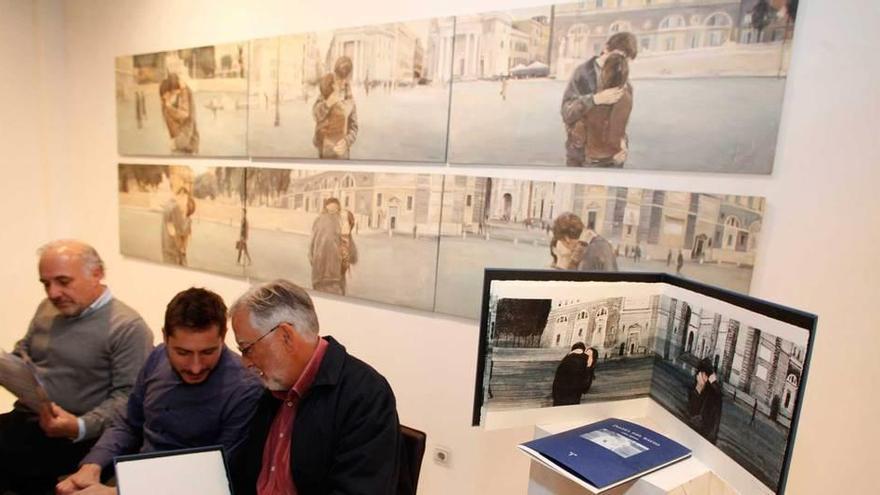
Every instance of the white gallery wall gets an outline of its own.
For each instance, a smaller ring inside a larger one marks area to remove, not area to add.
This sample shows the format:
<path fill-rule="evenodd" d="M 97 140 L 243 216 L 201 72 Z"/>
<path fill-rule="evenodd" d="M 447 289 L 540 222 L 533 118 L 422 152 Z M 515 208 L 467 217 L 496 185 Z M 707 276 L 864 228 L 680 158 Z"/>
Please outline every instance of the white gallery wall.
<path fill-rule="evenodd" d="M 40 296 L 41 291 L 33 264 L 35 247 L 49 235 L 47 195 L 48 165 L 40 137 L 43 119 L 39 36 L 36 27 L 36 11 L 30 3 L 12 0 L 1 0 L 0 5 L 0 58 L 6 67 L 0 77 L 0 146 L 4 179 L 0 181 L 0 203 L 7 212 L 7 228 L 2 236 L 2 257 L 10 261 L 2 271 L 2 278 L 7 288 L 4 292 L 0 321 L 0 348 L 9 349 L 24 328 L 23 323 L 28 320 L 27 311 L 33 311 L 33 301 Z M 28 260 L 28 269 L 23 269 L 26 264 L 11 260 Z M 19 215 L 26 210 L 29 215 Z"/>
<path fill-rule="evenodd" d="M 880 442 L 880 405 L 873 382 L 880 373 L 880 317 L 875 306 L 880 287 L 880 62 L 878 55 L 880 4 L 874 0 L 801 0 L 775 169 L 771 177 L 626 171 L 548 170 L 455 167 L 455 172 L 552 180 L 568 180 L 650 188 L 767 196 L 767 208 L 753 284 L 753 295 L 819 314 L 819 326 L 787 493 L 804 494 L 833 492 L 844 486 L 847 493 L 874 493 L 874 446 Z M 34 249 L 53 237 L 77 237 L 91 242 L 105 255 L 112 292 L 142 313 L 158 337 L 164 306 L 173 294 L 191 285 L 206 286 L 231 300 L 247 288 L 245 281 L 123 258 L 118 253 L 115 102 L 113 57 L 298 32 L 536 5 L 534 0 L 482 0 L 338 2 L 198 0 L 0 0 L 0 147 L 3 179 L 0 183 L 0 202 L 5 222 L 0 251 L 5 292 L 0 308 L 0 345 L 7 350 L 23 333 L 41 294 L 36 274 Z M 526 493 L 528 462 L 513 446 L 531 437 L 531 428 L 486 432 L 470 427 L 478 322 L 316 294 L 323 333 L 333 335 L 386 376 L 396 392 L 401 422 L 428 432 L 429 451 L 438 444 L 451 450 L 450 466 L 440 466 L 425 458 L 419 492 L 425 495 Z M 349 166 L 373 170 L 442 171 L 440 167 L 374 164 Z M 270 162 L 259 166 L 338 167 L 345 164 Z M 231 160 L 183 159 L 165 163 L 242 164 Z M 124 158 L 126 162 L 155 163 L 159 160 Z M 0 402 L 4 409 L 11 403 L 5 394 Z"/>

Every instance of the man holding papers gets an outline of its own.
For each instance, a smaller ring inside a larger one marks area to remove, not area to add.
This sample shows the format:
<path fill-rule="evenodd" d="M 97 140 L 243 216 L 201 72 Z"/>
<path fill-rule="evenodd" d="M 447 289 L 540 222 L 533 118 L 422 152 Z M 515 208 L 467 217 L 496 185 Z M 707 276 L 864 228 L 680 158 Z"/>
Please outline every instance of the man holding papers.
<path fill-rule="evenodd" d="M 226 307 L 219 296 L 205 289 L 191 288 L 176 295 L 167 306 L 163 328 L 164 344 L 157 347 L 149 357 L 139 375 L 127 404 L 125 415 L 103 434 L 98 442 L 83 460 L 80 470 L 57 485 L 57 493 L 67 495 L 82 490 L 86 493 L 113 493 L 114 489 L 99 485 L 102 471 L 111 465 L 115 456 L 140 452 L 154 452 L 221 444 L 230 460 L 234 459 L 244 439 L 262 390 L 260 382 L 223 343 L 227 328 Z"/>
<path fill-rule="evenodd" d="M 40 249 L 39 277 L 47 296 L 39 305 L 24 338 L 15 345 L 14 354 L 29 359 L 50 400 L 38 412 L 17 401 L 13 411 L 0 415 L 0 491 L 9 490 L 23 494 L 39 494 L 51 491 L 59 475 L 72 471 L 118 410 L 123 408 L 138 371 L 152 348 L 153 335 L 139 314 L 113 296 L 103 282 L 104 264 L 95 249 L 81 241 L 62 240 L 49 243 Z"/>

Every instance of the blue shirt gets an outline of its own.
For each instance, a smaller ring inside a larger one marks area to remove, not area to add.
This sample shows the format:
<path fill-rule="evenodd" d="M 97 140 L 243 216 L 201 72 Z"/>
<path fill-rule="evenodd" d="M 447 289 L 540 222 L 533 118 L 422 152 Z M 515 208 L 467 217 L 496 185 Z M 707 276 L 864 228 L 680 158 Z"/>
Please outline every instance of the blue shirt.
<path fill-rule="evenodd" d="M 106 430 L 81 464 L 93 463 L 105 468 L 109 466 L 115 456 L 132 453 L 161 451 L 221 444 L 230 460 L 245 440 L 249 425 L 263 388 L 257 376 L 242 366 L 239 358 L 224 346 L 217 364 L 206 380 L 198 384 L 186 384 L 171 366 L 167 356 L 166 346 L 162 343 L 151 353 L 139 374 L 128 402 L 125 415 L 115 421 L 112 427 Z"/>
<path fill-rule="evenodd" d="M 110 302 L 113 298 L 112 294 L 109 289 L 105 287 L 105 288 L 101 295 L 93 301 L 91 305 L 85 309 L 78 315 L 73 318 L 81 318 L 90 314 L 94 312 L 103 307 Z"/>

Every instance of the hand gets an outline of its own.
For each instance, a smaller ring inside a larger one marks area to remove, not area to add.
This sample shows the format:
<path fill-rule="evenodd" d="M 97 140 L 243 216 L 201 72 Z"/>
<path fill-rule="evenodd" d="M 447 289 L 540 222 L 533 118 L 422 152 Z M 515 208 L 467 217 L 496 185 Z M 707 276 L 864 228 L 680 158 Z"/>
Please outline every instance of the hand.
<path fill-rule="evenodd" d="M 84 465 L 75 473 L 71 475 L 56 485 L 56 495 L 72 495 L 78 491 L 93 485 L 100 484 L 101 467 L 96 464 L 90 463 Z"/>
<path fill-rule="evenodd" d="M 348 145 L 345 139 L 340 139 L 333 147 L 333 151 L 337 156 L 341 156 L 345 154 L 347 150 Z"/>
<path fill-rule="evenodd" d="M 47 403 L 40 411 L 39 424 L 48 437 L 75 439 L 79 434 L 79 425 L 76 416 L 66 411 L 54 403 Z"/>
<path fill-rule="evenodd" d="M 80 491 L 74 492 L 74 495 L 117 495 L 117 488 L 108 486 L 101 484 L 96 484 L 88 487 Z"/>
<path fill-rule="evenodd" d="M 621 150 L 612 157 L 612 159 L 616 165 L 622 165 L 626 160 L 628 156 L 628 151 L 626 141 L 625 139 L 621 139 Z"/>
<path fill-rule="evenodd" d="M 707 378 L 705 374 L 701 372 L 697 374 L 696 379 L 696 390 L 698 393 L 702 393 L 703 388 L 704 388 L 707 381 Z"/>
<path fill-rule="evenodd" d="M 341 91 L 334 91 L 325 99 L 325 105 L 329 108 L 333 106 L 341 100 Z"/>
<path fill-rule="evenodd" d="M 624 89 L 620 87 L 616 87 L 603 90 L 593 95 L 593 101 L 595 105 L 611 105 L 616 103 L 620 100 L 624 93 Z"/>

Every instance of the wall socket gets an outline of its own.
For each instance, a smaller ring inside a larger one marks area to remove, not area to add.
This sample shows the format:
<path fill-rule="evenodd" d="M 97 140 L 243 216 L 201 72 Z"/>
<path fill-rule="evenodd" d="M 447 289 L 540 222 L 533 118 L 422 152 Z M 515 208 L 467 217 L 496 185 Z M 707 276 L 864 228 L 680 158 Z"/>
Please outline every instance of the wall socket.
<path fill-rule="evenodd" d="M 433 453 L 432 455 L 434 462 L 440 465 L 445 466 L 449 466 L 451 459 L 451 452 L 448 448 L 440 446 L 435 446 L 433 449 Z"/>

